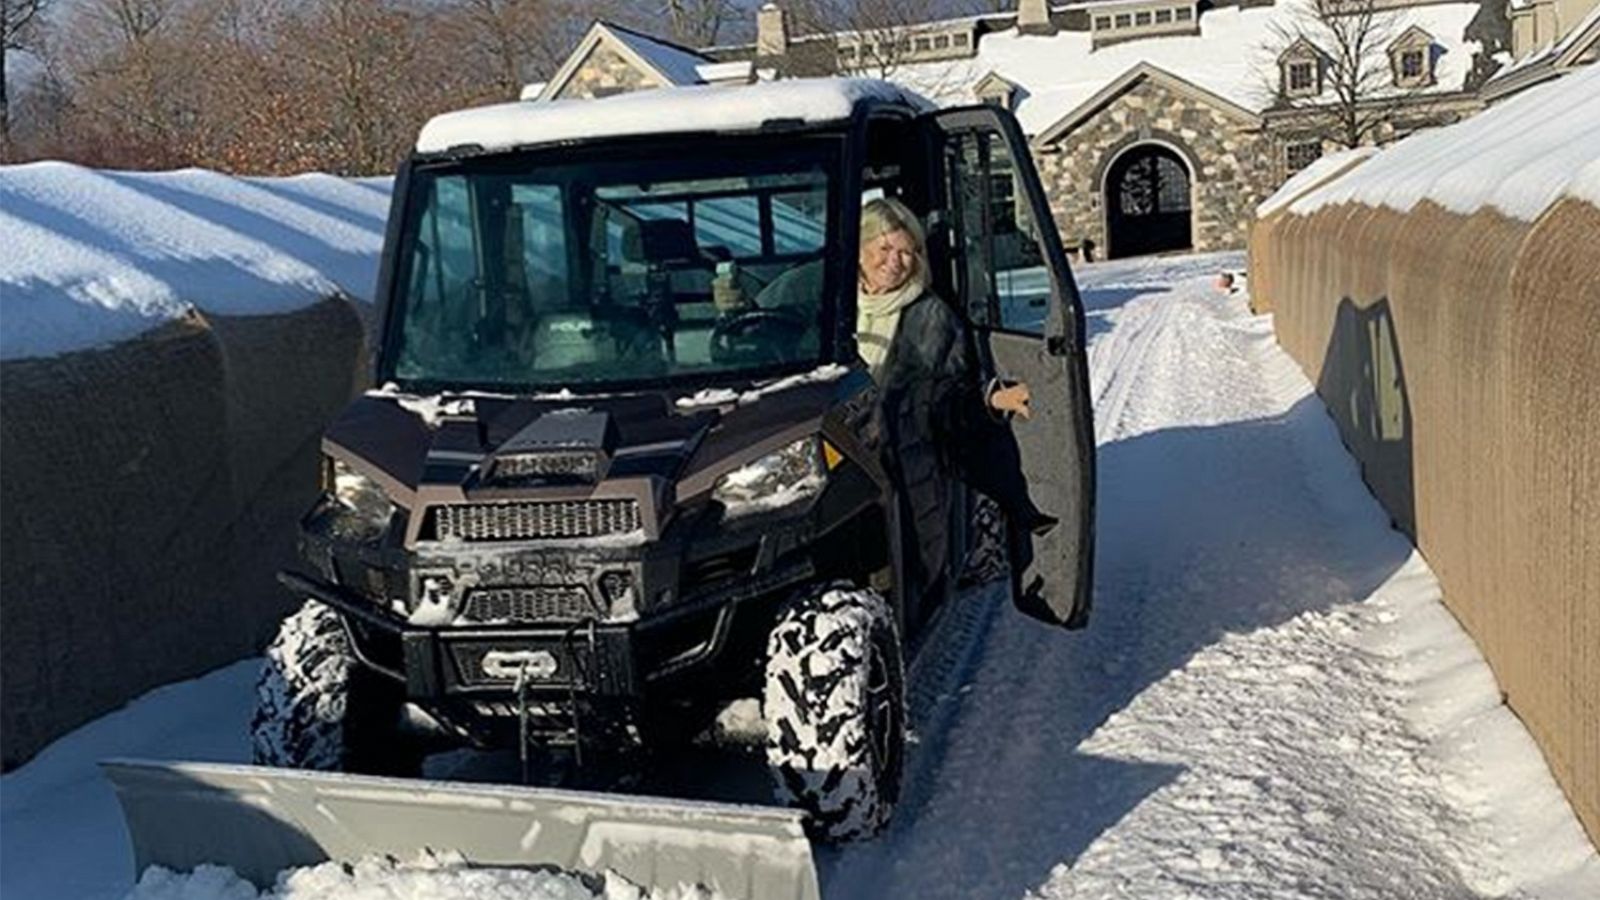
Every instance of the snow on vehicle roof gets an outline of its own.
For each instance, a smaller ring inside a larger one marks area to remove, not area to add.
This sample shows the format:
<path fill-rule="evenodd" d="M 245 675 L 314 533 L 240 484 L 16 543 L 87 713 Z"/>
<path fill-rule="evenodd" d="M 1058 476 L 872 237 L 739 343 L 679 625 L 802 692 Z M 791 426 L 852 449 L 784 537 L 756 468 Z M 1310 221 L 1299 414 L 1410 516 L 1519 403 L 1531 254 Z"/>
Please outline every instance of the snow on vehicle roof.
<path fill-rule="evenodd" d="M 227 315 L 271 314 L 305 307 L 339 291 L 370 303 L 390 196 L 390 179 L 348 180 L 320 173 L 284 178 L 238 178 L 200 169 L 158 173 L 100 171 L 57 162 L 0 167 L 0 240 L 8 251 L 0 256 L 0 360 L 50 356 L 128 339 L 196 309 Z"/>
<path fill-rule="evenodd" d="M 1532 222 L 1563 197 L 1572 196 L 1600 206 L 1600 66 L 1590 66 L 1551 83 L 1540 85 L 1460 123 L 1414 134 L 1337 179 L 1290 204 L 1290 212 L 1304 215 L 1327 205 L 1350 202 L 1408 211 L 1425 199 L 1465 216 L 1488 206 L 1514 218 Z"/>
<path fill-rule="evenodd" d="M 422 153 L 440 152 L 454 147 L 475 145 L 488 150 L 583 139 L 682 132 L 754 130 L 770 120 L 781 119 L 819 123 L 849 118 L 858 103 L 871 100 L 927 106 L 928 102 L 906 88 L 883 81 L 866 79 L 797 79 L 743 86 L 685 86 L 638 91 L 604 98 L 506 103 L 452 112 L 435 117 L 423 127 L 415 148 Z"/>

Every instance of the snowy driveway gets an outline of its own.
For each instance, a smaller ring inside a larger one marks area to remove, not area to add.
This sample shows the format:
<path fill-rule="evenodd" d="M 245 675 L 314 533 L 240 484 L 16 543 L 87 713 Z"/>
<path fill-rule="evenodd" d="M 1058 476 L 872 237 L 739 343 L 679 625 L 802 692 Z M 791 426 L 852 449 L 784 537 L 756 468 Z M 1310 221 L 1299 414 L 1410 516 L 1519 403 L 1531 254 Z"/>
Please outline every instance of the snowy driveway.
<path fill-rule="evenodd" d="M 903 804 L 889 834 L 874 842 L 818 853 L 829 900 L 893 898 L 1431 898 L 1600 896 L 1600 866 L 1521 725 L 1499 704 L 1497 687 L 1472 645 L 1437 601 L 1437 584 L 1369 496 L 1308 383 L 1273 344 L 1269 323 L 1209 286 L 1217 269 L 1242 265 L 1235 255 L 1091 265 L 1079 274 L 1090 310 L 1091 366 L 1101 451 L 1096 612 L 1086 632 L 1055 632 L 1012 613 L 992 591 L 972 596 L 939 652 L 951 673 L 924 683 L 915 703 L 918 736 Z M 158 692 L 59 741 L 27 767 L 0 780 L 0 894 L 12 898 L 120 896 L 130 866 L 113 800 L 91 763 L 111 754 L 242 760 L 253 662 Z"/>
<path fill-rule="evenodd" d="M 1600 896 L 1600 868 L 1523 729 L 1499 703 L 1498 688 L 1470 642 L 1437 601 L 1438 584 L 1366 491 L 1311 385 L 1274 344 L 1269 322 L 1210 286 L 1216 271 L 1244 265 L 1236 254 L 1122 262 L 1085 267 L 1079 274 L 1087 307 L 1100 469 L 1095 612 L 1085 633 L 1052 632 L 993 602 L 955 691 L 918 748 L 906 802 L 885 839 L 834 853 L 823 871 L 829 898 L 1269 898 L 1461 898 L 1504 895 Z M 1494 763 L 1493 784 L 1473 767 Z"/>

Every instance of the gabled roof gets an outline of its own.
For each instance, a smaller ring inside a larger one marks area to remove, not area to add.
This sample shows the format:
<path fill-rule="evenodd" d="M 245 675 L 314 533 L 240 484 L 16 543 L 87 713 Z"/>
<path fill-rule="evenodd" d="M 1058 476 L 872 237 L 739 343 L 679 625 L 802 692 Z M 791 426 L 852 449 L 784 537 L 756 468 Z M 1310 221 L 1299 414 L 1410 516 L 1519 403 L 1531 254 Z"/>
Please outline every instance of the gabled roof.
<path fill-rule="evenodd" d="M 1117 97 L 1144 81 L 1149 81 L 1214 107 L 1248 126 L 1257 127 L 1261 124 L 1260 116 L 1218 94 L 1208 90 L 1147 62 L 1141 62 L 1108 84 L 1053 124 L 1041 131 L 1034 140 L 1035 145 L 1044 145 L 1060 139 Z"/>
<path fill-rule="evenodd" d="M 1019 86 L 1014 82 L 994 71 L 990 72 L 977 81 L 973 88 L 973 94 L 980 96 L 999 90 L 1010 92 L 1016 91 Z"/>
<path fill-rule="evenodd" d="M 603 20 L 596 20 L 563 65 L 545 85 L 538 99 L 550 100 L 558 96 L 598 46 L 605 44 L 647 75 L 653 76 L 661 86 L 684 86 L 702 83 L 696 67 L 716 61 L 697 52 Z"/>
<path fill-rule="evenodd" d="M 1289 59 L 1302 58 L 1308 58 L 1316 60 L 1326 60 L 1329 55 L 1305 36 L 1299 36 L 1278 54 L 1277 60 L 1280 64 Z"/>
<path fill-rule="evenodd" d="M 1390 43 L 1386 49 L 1392 52 L 1396 49 L 1403 47 L 1417 46 L 1430 47 L 1434 42 L 1434 36 L 1423 28 L 1417 25 L 1411 25 Z"/>

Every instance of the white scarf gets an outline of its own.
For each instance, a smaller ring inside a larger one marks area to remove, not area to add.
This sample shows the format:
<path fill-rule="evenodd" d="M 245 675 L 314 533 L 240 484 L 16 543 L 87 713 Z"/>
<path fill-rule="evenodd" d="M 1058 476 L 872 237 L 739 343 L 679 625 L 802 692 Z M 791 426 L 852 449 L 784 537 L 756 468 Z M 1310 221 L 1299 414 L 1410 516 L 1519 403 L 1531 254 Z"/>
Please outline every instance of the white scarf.
<path fill-rule="evenodd" d="M 865 287 L 859 288 L 858 297 L 857 343 L 859 355 L 866 361 L 873 376 L 877 377 L 888 353 L 896 332 L 901 311 L 924 293 L 927 286 L 927 278 L 919 271 L 899 287 L 883 293 L 869 293 Z"/>

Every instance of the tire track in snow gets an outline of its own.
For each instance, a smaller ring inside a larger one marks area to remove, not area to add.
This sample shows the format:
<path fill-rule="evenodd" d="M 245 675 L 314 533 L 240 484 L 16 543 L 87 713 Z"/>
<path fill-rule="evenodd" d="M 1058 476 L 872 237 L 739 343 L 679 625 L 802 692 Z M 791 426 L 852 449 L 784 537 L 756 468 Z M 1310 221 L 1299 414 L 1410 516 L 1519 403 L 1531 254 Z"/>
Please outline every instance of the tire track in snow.
<path fill-rule="evenodd" d="M 1176 306 L 1156 296 L 1138 299 L 1123 307 L 1112 332 L 1091 344 L 1088 352 L 1092 400 L 1094 408 L 1097 444 L 1117 433 L 1129 397 L 1146 371 L 1145 361 L 1173 319 Z"/>

